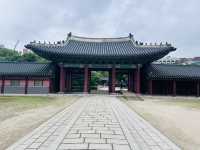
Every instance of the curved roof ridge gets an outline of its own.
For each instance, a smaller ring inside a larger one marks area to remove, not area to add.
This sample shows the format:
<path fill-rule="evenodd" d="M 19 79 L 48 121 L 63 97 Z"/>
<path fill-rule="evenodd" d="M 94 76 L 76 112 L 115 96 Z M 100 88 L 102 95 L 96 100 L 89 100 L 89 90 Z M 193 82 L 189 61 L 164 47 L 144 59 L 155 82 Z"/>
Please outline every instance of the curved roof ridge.
<path fill-rule="evenodd" d="M 129 36 L 125 37 L 121 37 L 109 38 L 95 37 L 85 37 L 81 36 L 71 35 L 71 37 L 68 37 L 72 40 L 80 41 L 91 42 L 118 42 L 123 41 L 121 42 L 126 41 L 130 41 L 131 39 Z"/>

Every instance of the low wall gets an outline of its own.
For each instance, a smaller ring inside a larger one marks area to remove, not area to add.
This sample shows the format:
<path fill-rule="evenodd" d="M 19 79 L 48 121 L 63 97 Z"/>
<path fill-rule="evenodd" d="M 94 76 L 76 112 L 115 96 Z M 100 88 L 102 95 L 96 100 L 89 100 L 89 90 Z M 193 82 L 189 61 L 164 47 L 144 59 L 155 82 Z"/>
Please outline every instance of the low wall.
<path fill-rule="evenodd" d="M 11 93 L 20 94 L 24 94 L 25 92 L 25 87 L 17 86 L 5 86 L 4 89 L 4 93 Z"/>
<path fill-rule="evenodd" d="M 49 92 L 49 87 L 28 87 L 27 90 L 27 94 L 48 94 Z"/>
<path fill-rule="evenodd" d="M 15 77 L 14 79 L 14 77 L 10 78 L 12 77 L 8 78 L 4 80 L 4 84 L 3 89 L 1 89 L 3 81 L 1 79 L 0 82 L 0 92 L 1 94 L 5 93 L 6 94 L 47 94 L 51 91 L 49 91 L 50 85 L 50 81 L 47 79 L 40 78 L 36 78 L 30 79 L 26 82 L 26 80 L 19 78 Z M 13 80 L 18 80 L 20 82 L 19 85 L 11 85 L 11 81 Z M 34 83 L 35 80 L 39 81 L 43 81 L 42 82 L 41 86 L 35 86 Z M 2 93 L 1 92 L 2 90 L 4 92 Z M 27 90 L 26 88 L 27 86 Z"/>

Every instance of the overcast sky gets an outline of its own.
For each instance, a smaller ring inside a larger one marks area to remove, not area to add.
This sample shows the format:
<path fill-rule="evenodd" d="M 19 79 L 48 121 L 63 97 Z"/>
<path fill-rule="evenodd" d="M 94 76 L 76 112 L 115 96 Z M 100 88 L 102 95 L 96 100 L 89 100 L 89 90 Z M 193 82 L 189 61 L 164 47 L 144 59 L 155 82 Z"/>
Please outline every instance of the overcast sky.
<path fill-rule="evenodd" d="M 131 32 L 134 36 L 136 40 L 144 42 L 158 42 L 158 43 L 167 41 L 173 44 L 178 50 L 170 55 L 180 57 L 187 57 L 200 56 L 200 0 L 133 0 L 55 0 L 0 0 L 0 44 L 4 44 L 6 47 L 13 48 L 17 40 L 21 40 L 18 49 L 23 49 L 23 45 L 33 40 L 50 41 L 56 41 L 65 39 L 68 32 L 72 32 L 72 34 L 93 37 L 110 37 L 127 36 Z"/>

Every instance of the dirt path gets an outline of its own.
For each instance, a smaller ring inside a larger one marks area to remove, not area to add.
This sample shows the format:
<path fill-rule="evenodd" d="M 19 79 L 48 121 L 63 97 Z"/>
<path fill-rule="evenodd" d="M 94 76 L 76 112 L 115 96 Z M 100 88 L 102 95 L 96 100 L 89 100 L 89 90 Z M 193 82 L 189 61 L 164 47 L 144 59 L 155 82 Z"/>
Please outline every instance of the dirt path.
<path fill-rule="evenodd" d="M 35 108 L 30 110 L 26 110 L 21 112 L 16 113 L 14 116 L 8 116 L 6 120 L 5 117 L 1 123 L 0 121 L 0 150 L 3 150 L 18 140 L 25 135 L 33 130 L 37 127 L 42 123 L 61 110 L 66 107 L 67 107 L 73 103 L 77 98 L 71 98 L 71 99 L 61 102 L 64 105 L 58 104 L 60 105 L 57 105 L 57 101 L 55 105 L 51 104 L 49 107 L 48 105 L 40 108 Z"/>
<path fill-rule="evenodd" d="M 200 109 L 196 108 L 192 108 L 191 102 L 175 100 L 171 101 L 170 99 L 166 100 L 151 100 L 147 99 L 144 101 L 126 101 L 127 104 L 133 109 L 137 112 L 157 128 L 159 129 L 172 140 L 186 150 L 199 150 L 200 148 L 200 137 L 199 139 L 200 131 Z"/>

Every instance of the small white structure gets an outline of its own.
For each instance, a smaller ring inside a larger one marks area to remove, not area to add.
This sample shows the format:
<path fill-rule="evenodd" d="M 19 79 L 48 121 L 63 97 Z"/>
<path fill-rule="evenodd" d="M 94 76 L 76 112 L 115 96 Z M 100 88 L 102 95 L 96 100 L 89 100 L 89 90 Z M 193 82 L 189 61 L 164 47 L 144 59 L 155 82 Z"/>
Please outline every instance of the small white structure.
<path fill-rule="evenodd" d="M 157 64 L 176 64 L 179 59 L 180 58 L 170 57 L 172 56 L 167 56 L 154 62 L 152 63 Z"/>

